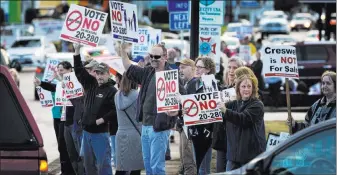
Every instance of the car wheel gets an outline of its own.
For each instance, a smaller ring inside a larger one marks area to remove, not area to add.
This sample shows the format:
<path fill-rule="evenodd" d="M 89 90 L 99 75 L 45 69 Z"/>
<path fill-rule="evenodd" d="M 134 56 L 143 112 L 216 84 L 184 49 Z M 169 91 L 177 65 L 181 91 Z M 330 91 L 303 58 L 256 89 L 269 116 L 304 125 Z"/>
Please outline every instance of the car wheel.
<path fill-rule="evenodd" d="M 17 61 L 12 61 L 10 64 L 10 68 L 14 68 L 19 72 L 21 72 L 22 68 L 21 64 Z"/>
<path fill-rule="evenodd" d="M 38 94 L 36 90 L 36 88 L 34 88 L 34 98 L 35 100 L 39 100 L 39 98 Z"/>

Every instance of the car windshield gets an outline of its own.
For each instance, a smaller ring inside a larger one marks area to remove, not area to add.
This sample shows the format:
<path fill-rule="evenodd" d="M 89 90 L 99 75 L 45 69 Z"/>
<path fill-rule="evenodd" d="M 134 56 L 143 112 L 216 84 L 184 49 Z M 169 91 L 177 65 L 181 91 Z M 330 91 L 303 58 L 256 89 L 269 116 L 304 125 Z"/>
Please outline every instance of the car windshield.
<path fill-rule="evenodd" d="M 29 126 L 29 122 L 27 121 L 27 117 L 16 96 L 7 78 L 2 74 L 0 74 L 0 95 L 2 100 L 7 103 L 1 103 L 0 108 L 1 113 L 0 118 L 0 148 L 5 148 L 9 147 L 12 148 L 18 146 L 22 146 L 27 145 L 32 146 L 37 144 L 37 141 L 33 134 L 32 128 Z"/>
<path fill-rule="evenodd" d="M 269 15 L 266 15 L 265 18 L 284 18 L 284 16 L 280 14 L 273 14 Z"/>
<path fill-rule="evenodd" d="M 23 40 L 15 41 L 12 46 L 12 48 L 25 47 L 40 47 L 41 45 L 41 41 L 39 39 L 36 39 L 32 40 Z"/>
<path fill-rule="evenodd" d="M 304 17 L 295 17 L 295 20 L 306 20 L 310 18 Z"/>

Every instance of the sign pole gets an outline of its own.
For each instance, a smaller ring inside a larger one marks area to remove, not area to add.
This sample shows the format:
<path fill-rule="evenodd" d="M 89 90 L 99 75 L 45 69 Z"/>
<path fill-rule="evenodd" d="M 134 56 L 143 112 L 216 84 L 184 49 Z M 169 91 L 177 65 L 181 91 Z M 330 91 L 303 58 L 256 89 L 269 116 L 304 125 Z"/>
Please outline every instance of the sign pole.
<path fill-rule="evenodd" d="M 190 44 L 191 42 L 190 49 L 190 59 L 194 60 L 198 57 L 199 53 L 199 13 L 200 1 L 198 0 L 195 0 L 191 1 L 191 18 L 190 37 Z"/>
<path fill-rule="evenodd" d="M 288 121 L 290 121 L 289 128 L 289 134 L 292 134 L 292 124 L 291 109 L 290 95 L 289 88 L 289 78 L 285 78 L 286 88 L 286 99 L 287 105 L 288 117 Z"/>

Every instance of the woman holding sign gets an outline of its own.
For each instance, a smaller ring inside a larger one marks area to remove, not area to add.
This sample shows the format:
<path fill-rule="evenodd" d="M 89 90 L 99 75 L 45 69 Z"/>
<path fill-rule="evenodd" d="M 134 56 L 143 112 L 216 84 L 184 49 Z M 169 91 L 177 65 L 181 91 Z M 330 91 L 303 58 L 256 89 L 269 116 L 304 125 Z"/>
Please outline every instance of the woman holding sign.
<path fill-rule="evenodd" d="M 227 146 L 226 137 L 226 131 L 225 124 L 223 123 L 214 123 L 213 133 L 212 146 L 213 149 L 217 150 L 216 165 L 216 172 L 224 172 L 226 169 L 226 162 L 227 164 L 226 157 Z M 230 58 L 228 62 L 226 70 L 223 78 L 224 84 L 220 85 L 219 88 L 220 91 L 227 89 L 229 90 L 235 87 L 235 72 L 239 67 L 243 66 L 243 62 L 239 59 L 235 58 Z"/>
<path fill-rule="evenodd" d="M 253 75 L 244 75 L 237 78 L 235 87 L 236 95 L 236 100 L 225 103 L 219 102 L 218 106 L 223 113 L 223 118 L 226 125 L 227 147 L 227 161 L 226 170 L 229 171 L 236 169 L 240 167 L 248 162 L 258 155 L 266 150 L 265 126 L 264 123 L 264 107 L 262 102 L 258 98 L 258 83 L 257 78 Z"/>
<path fill-rule="evenodd" d="M 310 126 L 321 122 L 332 118 L 336 118 L 336 73 L 331 71 L 327 71 L 325 72 L 324 72 L 321 78 L 321 90 L 324 96 L 313 104 L 308 111 L 305 117 L 305 121 L 303 122 L 297 122 L 293 119 L 292 118 L 290 123 L 288 120 L 288 124 L 292 123 L 292 129 L 293 133 Z"/>

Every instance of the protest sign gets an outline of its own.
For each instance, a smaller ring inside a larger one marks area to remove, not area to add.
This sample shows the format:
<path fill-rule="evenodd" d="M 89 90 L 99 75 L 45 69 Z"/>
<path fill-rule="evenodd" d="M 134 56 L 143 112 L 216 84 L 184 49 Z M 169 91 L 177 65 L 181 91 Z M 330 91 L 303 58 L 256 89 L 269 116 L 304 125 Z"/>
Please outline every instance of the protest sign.
<path fill-rule="evenodd" d="M 179 93 L 178 70 L 170 70 L 168 71 L 164 71 L 156 72 L 156 95 L 157 109 L 157 113 L 160 113 L 170 111 L 178 111 L 179 109 L 179 104 L 176 98 L 177 94 Z"/>
<path fill-rule="evenodd" d="M 162 33 L 161 29 L 150 29 L 149 34 L 150 34 L 149 41 L 148 46 L 149 44 L 148 51 L 149 52 L 150 52 L 152 47 L 153 46 L 157 44 L 160 44 L 161 40 L 161 35 L 162 35 L 161 31 Z"/>
<path fill-rule="evenodd" d="M 63 25 L 60 37 L 60 39 L 71 42 L 76 43 L 80 43 L 84 45 L 96 47 L 98 44 L 107 18 L 108 14 L 100 11 L 80 6 L 73 4 L 71 4 L 70 8 L 67 14 L 66 19 Z"/>
<path fill-rule="evenodd" d="M 204 92 L 213 92 L 218 91 L 217 81 L 214 75 L 215 74 L 212 74 L 208 75 L 203 75 L 202 74 L 201 79 L 203 83 L 203 88 Z"/>
<path fill-rule="evenodd" d="M 275 134 L 271 133 L 268 134 L 267 145 L 266 149 L 267 151 L 275 147 L 288 138 L 290 137 L 289 133 L 281 132 L 280 131 L 280 135 Z"/>
<path fill-rule="evenodd" d="M 46 63 L 46 65 L 43 76 L 42 81 L 50 81 L 54 78 L 54 74 L 57 69 L 57 65 L 58 65 L 60 61 L 56 59 L 48 59 Z M 55 81 L 57 80 L 53 80 L 54 82 L 52 83 L 56 83 Z"/>
<path fill-rule="evenodd" d="M 263 70 L 265 77 L 277 77 L 292 78 L 299 79 L 298 67 L 297 60 L 296 51 L 295 47 L 291 46 L 283 45 L 280 45 L 276 46 L 267 46 L 262 48 L 260 52 L 261 52 L 261 57 L 263 61 Z"/>
<path fill-rule="evenodd" d="M 221 28 L 218 26 L 200 26 L 199 29 L 199 55 L 202 56 L 207 56 L 211 57 L 214 61 L 216 65 L 216 71 L 219 72 L 220 70 L 220 62 L 221 52 L 220 48 L 221 42 L 220 38 L 221 32 Z"/>
<path fill-rule="evenodd" d="M 40 101 L 42 107 L 52 107 L 54 106 L 51 92 L 49 91 L 44 90 L 44 89 L 39 86 L 37 86 L 36 89 L 37 93 L 39 97 Z"/>
<path fill-rule="evenodd" d="M 148 52 L 148 42 L 149 44 L 150 37 L 149 30 L 151 29 L 145 28 L 139 28 L 138 31 L 138 43 L 136 43 L 132 44 L 132 54 L 135 55 L 146 55 Z"/>
<path fill-rule="evenodd" d="M 65 86 L 64 91 L 65 89 L 65 95 L 67 99 L 71 99 L 83 96 L 83 93 L 84 91 L 82 86 L 78 80 L 75 74 L 75 72 L 71 72 L 63 75 L 63 82 Z"/>
<path fill-rule="evenodd" d="M 220 97 L 220 92 L 212 92 L 208 93 L 204 93 L 187 95 L 182 95 L 181 97 L 182 103 L 182 107 L 185 111 L 184 118 L 184 125 L 187 126 L 204 124 L 217 122 L 221 122 L 223 121 L 222 116 L 220 109 L 217 108 L 217 102 L 219 101 Z"/>
<path fill-rule="evenodd" d="M 137 6 L 133 4 L 116 1 L 109 1 L 110 10 L 111 24 L 111 29 L 113 34 L 113 38 L 121 41 L 124 40 L 125 42 L 134 43 L 138 43 L 138 25 L 137 10 Z"/>
<path fill-rule="evenodd" d="M 199 24 L 202 25 L 217 25 L 221 26 L 224 24 L 225 6 L 225 1 L 221 0 L 200 0 L 199 14 Z M 189 22 L 191 22 L 191 8 L 189 8 Z M 191 1 L 189 1 L 189 7 L 191 7 Z"/>
<path fill-rule="evenodd" d="M 222 91 L 222 100 L 225 104 L 226 103 L 230 101 L 236 100 L 236 93 L 235 88 L 228 88 L 230 89 L 226 89 Z"/>
<path fill-rule="evenodd" d="M 251 59 L 251 49 L 249 45 L 240 45 L 239 50 L 239 57 L 247 63 L 249 63 L 249 62 Z"/>
<path fill-rule="evenodd" d="M 67 99 L 65 94 L 64 85 L 62 82 L 58 82 L 56 86 L 55 99 L 55 106 L 72 106 L 71 102 Z"/>

